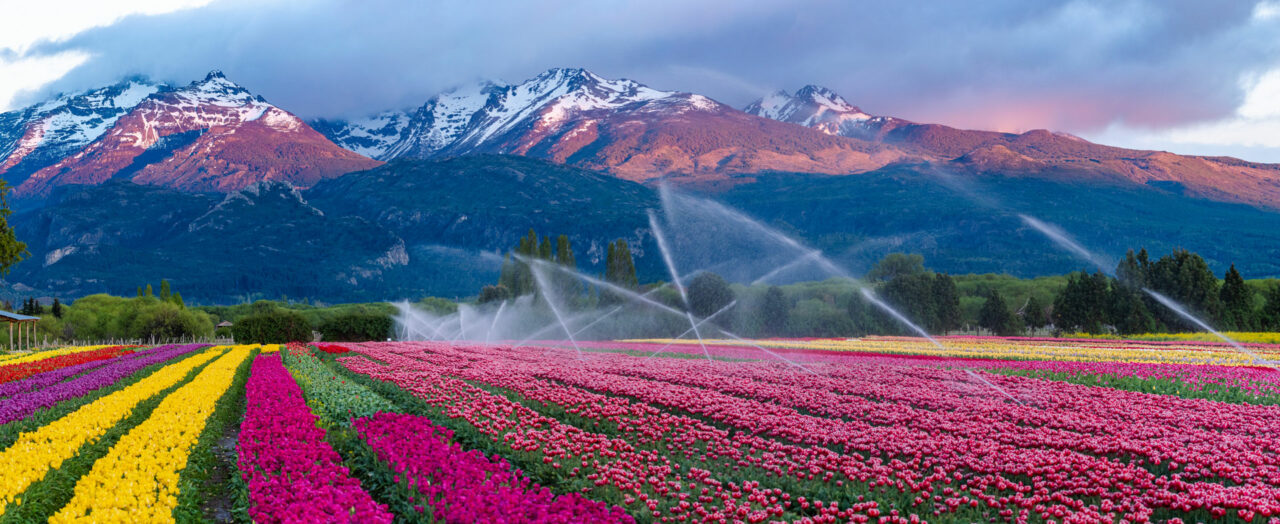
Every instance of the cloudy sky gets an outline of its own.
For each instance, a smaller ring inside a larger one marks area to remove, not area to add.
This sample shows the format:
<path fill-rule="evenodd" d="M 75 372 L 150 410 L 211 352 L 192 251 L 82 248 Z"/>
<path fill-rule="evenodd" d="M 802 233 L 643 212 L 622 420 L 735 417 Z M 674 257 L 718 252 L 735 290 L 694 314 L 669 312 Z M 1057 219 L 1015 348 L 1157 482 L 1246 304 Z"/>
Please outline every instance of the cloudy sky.
<path fill-rule="evenodd" d="M 532 2 L 431 1 L 137 0 L 58 1 L 0 0 L 0 110 L 16 109 L 53 93 L 99 86 L 133 73 L 184 84 L 215 68 L 278 105 L 306 117 L 339 117 L 419 105 L 439 90 L 482 79 L 518 82 L 552 66 L 586 67 L 604 76 L 632 78 L 657 88 L 699 92 L 739 107 L 773 89 L 793 90 L 809 83 L 829 86 L 868 112 L 962 127 L 1016 131 L 1045 128 L 1074 133 L 1103 143 L 1197 154 L 1223 154 L 1280 163 L 1280 0 L 1248 1 L 1152 0 L 929 2 L 814 0 L 648 0 L 641 2 L 555 0 Z"/>

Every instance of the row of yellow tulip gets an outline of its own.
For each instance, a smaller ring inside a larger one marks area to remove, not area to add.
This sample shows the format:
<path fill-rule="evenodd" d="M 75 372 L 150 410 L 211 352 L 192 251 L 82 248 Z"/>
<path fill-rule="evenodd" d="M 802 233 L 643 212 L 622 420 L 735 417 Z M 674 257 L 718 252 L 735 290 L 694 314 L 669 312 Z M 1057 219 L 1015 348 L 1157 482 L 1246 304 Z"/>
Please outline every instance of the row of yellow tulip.
<path fill-rule="evenodd" d="M 64 461 L 74 456 L 83 445 L 97 441 L 105 432 L 130 415 L 137 404 L 176 384 L 194 369 L 222 353 L 222 349 L 214 348 L 197 354 L 167 366 L 131 385 L 98 399 L 55 421 L 30 432 L 21 434 L 14 443 L 0 453 L 0 515 L 4 512 L 4 505 L 21 502 L 20 496 L 30 485 L 43 479 L 48 472 L 61 466 Z"/>
<path fill-rule="evenodd" d="M 49 522 L 114 522 L 121 521 L 173 522 L 172 512 L 177 504 L 179 474 L 186 465 L 191 451 L 219 401 L 232 384 L 238 369 L 257 346 L 234 346 L 192 380 L 165 398 L 147 420 L 130 431 L 78 481 L 71 501 L 52 518 Z"/>
<path fill-rule="evenodd" d="M 1215 334 L 1203 332 L 1195 332 L 1191 333 L 1154 333 L 1123 335 L 1113 335 L 1109 334 L 1097 335 L 1089 334 L 1065 335 L 1072 338 L 1090 338 L 1112 340 L 1170 341 L 1185 342 L 1202 342 L 1219 343 L 1223 340 Z M 1280 344 L 1280 332 L 1223 332 L 1222 334 L 1238 343 L 1251 344 Z"/>
<path fill-rule="evenodd" d="M 37 361 L 59 356 L 95 350 L 114 346 L 108 345 L 95 345 L 93 346 L 76 346 L 29 353 L 20 353 L 0 356 L 0 365 L 5 365 L 18 364 Z"/>
<path fill-rule="evenodd" d="M 1113 362 L 1242 365 L 1258 365 L 1258 357 L 1268 360 L 1280 360 L 1280 346 L 1253 346 L 1248 353 L 1223 345 L 1166 342 L 1104 341 L 1076 339 L 1006 339 L 990 337 L 939 337 L 936 344 L 926 339 L 907 337 L 866 337 L 850 339 L 830 339 L 756 340 L 750 342 L 765 348 L 797 350 L 818 350 L 867 353 L 970 358 L 988 358 L 1018 360 L 1045 360 L 1087 362 Z M 646 339 L 626 341 L 656 344 L 698 344 L 697 340 Z M 751 347 L 740 340 L 704 340 L 706 345 Z"/>

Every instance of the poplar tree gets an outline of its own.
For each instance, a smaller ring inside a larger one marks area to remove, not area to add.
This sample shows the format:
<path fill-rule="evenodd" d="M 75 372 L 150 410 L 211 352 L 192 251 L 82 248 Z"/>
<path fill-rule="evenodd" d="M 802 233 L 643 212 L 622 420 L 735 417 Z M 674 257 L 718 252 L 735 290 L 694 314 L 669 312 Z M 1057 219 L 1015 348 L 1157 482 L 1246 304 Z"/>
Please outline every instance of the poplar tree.
<path fill-rule="evenodd" d="M 1222 312 L 1220 317 L 1221 325 L 1226 329 L 1243 331 L 1255 329 L 1254 315 L 1252 309 L 1253 293 L 1233 264 L 1232 264 L 1226 274 L 1219 295 L 1222 306 Z"/>
<path fill-rule="evenodd" d="M 932 299 L 934 303 L 934 321 L 933 332 L 943 334 L 961 327 L 961 313 L 959 303 L 959 294 L 953 278 L 943 272 L 934 275 Z"/>
<path fill-rule="evenodd" d="M 1044 327 L 1048 322 L 1044 306 L 1038 298 L 1033 293 L 1029 298 L 1024 308 L 1023 316 L 1024 324 L 1029 328 L 1033 330 Z"/>
<path fill-rule="evenodd" d="M 979 325 L 997 335 L 1006 336 L 1016 334 L 1018 330 L 1016 318 L 1009 309 L 1004 299 L 998 291 L 993 288 L 988 292 L 987 297 L 979 313 Z"/>
<path fill-rule="evenodd" d="M 556 263 L 572 269 L 576 269 L 576 260 L 567 235 L 558 235 L 557 240 L 555 259 Z"/>
<path fill-rule="evenodd" d="M 566 272 L 557 271 L 552 280 L 557 287 L 558 296 L 563 300 L 567 300 L 572 297 L 576 297 L 580 292 L 580 286 L 577 277 Z M 557 237 L 556 250 L 554 256 L 555 263 L 568 269 L 576 271 L 577 266 L 573 250 L 567 235 L 560 235 Z"/>
<path fill-rule="evenodd" d="M 770 286 L 765 293 L 761 310 L 764 331 L 766 336 L 782 336 L 786 327 L 790 309 L 783 291 L 777 286 Z"/>
<path fill-rule="evenodd" d="M 543 236 L 541 243 L 538 246 L 537 258 L 548 261 L 553 260 L 553 249 L 550 236 Z"/>
<path fill-rule="evenodd" d="M 617 244 L 618 274 L 619 275 L 617 283 L 623 287 L 630 289 L 637 289 L 639 285 L 633 258 L 628 243 L 623 239 L 618 239 Z"/>
<path fill-rule="evenodd" d="M 1280 331 L 1280 283 L 1273 285 L 1266 295 L 1266 301 L 1262 313 L 1262 320 L 1265 324 L 1265 328 L 1270 331 Z"/>

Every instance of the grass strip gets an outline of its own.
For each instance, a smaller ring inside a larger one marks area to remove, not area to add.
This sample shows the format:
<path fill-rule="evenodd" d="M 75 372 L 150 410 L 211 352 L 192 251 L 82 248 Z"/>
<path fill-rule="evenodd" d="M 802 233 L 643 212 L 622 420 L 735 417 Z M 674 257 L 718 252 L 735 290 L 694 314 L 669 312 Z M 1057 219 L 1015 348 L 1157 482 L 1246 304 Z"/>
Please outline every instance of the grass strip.
<path fill-rule="evenodd" d="M 378 458 L 372 448 L 351 429 L 351 419 L 372 415 L 378 412 L 402 412 L 399 405 L 387 399 L 367 386 L 349 379 L 335 371 L 334 367 L 327 364 L 336 356 L 330 353 L 293 349 L 282 353 L 284 364 L 299 386 L 308 405 L 317 417 L 320 427 L 325 430 L 325 440 L 342 458 L 342 463 L 353 477 L 360 481 L 361 487 L 378 503 L 386 506 L 395 517 L 394 523 L 423 523 L 434 522 L 429 508 L 419 502 L 416 491 L 409 483 Z"/>
<path fill-rule="evenodd" d="M 231 386 L 222 396 L 191 453 L 187 464 L 180 474 L 178 504 L 172 513 L 177 522 L 226 522 L 247 523 L 251 522 L 248 512 L 248 492 L 238 468 L 235 446 L 240 424 L 245 412 L 245 385 L 248 379 L 250 366 L 258 353 L 255 349 L 238 369 Z"/>

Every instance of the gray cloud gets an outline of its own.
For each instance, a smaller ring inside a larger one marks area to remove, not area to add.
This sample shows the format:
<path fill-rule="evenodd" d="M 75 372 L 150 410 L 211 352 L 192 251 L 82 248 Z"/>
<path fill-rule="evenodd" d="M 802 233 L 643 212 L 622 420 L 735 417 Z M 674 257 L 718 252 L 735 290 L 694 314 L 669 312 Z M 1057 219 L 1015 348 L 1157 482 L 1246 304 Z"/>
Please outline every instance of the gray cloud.
<path fill-rule="evenodd" d="M 553 66 L 582 66 L 606 76 L 632 78 L 658 88 L 700 92 L 739 107 L 768 90 L 814 83 L 830 86 L 869 112 L 969 127 L 1017 130 L 1040 127 L 1085 133 L 1119 122 L 1131 127 L 1158 128 L 1228 116 L 1241 101 L 1240 75 L 1276 66 L 1280 40 L 1276 25 L 1252 20 L 1253 2 L 1078 1 L 1040 2 L 1005 0 L 914 4 L 888 0 L 855 3 L 835 0 L 703 1 L 652 0 L 642 3 L 562 0 L 547 2 L 455 2 L 331 1 L 276 4 L 230 0 L 199 9 L 152 17 L 131 17 L 109 27 L 90 30 L 62 43 L 35 46 L 35 54 L 82 48 L 95 58 L 28 100 L 56 91 L 94 87 L 133 73 L 184 83 L 216 68 L 280 106 L 305 116 L 348 116 L 417 105 L 441 89 L 487 77 L 516 82 Z"/>

